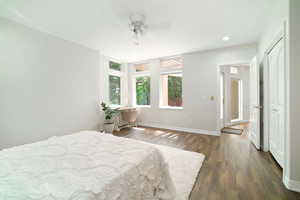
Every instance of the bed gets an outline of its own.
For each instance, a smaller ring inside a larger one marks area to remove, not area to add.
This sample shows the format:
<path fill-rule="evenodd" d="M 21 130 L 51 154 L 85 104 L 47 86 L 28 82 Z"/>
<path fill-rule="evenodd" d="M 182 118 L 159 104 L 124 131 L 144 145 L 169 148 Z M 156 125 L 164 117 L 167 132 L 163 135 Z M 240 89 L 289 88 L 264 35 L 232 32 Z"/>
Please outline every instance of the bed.
<path fill-rule="evenodd" d="M 89 131 L 84 131 L 79 133 L 58 137 L 53 137 L 47 140 L 31 144 L 24 145 L 0 151 L 0 199 L 3 200 L 159 200 L 157 199 L 166 200 L 175 199 L 175 188 L 169 173 L 168 167 L 162 155 L 154 146 L 128 139 L 116 137 L 108 134 L 101 134 L 97 132 Z"/>

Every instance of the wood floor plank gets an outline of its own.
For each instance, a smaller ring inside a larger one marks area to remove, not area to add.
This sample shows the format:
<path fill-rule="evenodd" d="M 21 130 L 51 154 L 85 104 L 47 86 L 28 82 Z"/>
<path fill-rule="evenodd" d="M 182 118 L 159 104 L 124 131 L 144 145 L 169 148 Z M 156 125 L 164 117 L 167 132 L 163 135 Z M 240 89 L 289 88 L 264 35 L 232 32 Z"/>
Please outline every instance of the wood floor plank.
<path fill-rule="evenodd" d="M 247 134 L 247 125 L 244 125 L 242 135 L 225 134 L 222 132 L 221 137 L 188 133 L 152 128 L 141 127 L 129 129 L 124 129 L 119 132 L 114 133 L 116 136 L 125 137 L 157 144 L 170 146 L 204 154 L 206 157 L 196 181 L 192 192 L 190 196 L 190 200 L 277 200 L 300 200 L 300 193 L 293 192 L 286 189 L 282 182 L 282 171 L 276 162 L 268 152 L 257 151 L 248 139 Z"/>

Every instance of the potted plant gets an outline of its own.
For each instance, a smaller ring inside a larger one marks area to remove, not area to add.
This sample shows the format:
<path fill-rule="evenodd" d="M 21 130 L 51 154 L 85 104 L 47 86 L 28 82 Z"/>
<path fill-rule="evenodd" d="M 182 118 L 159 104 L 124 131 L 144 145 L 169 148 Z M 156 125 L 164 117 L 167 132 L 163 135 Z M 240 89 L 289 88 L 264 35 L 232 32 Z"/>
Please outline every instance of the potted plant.
<path fill-rule="evenodd" d="M 113 109 L 109 107 L 106 103 L 102 102 L 101 104 L 102 108 L 102 111 L 104 111 L 105 117 L 105 121 L 103 125 L 104 132 L 107 133 L 113 133 L 115 125 L 114 118 L 115 114 L 119 111 L 117 109 Z"/>

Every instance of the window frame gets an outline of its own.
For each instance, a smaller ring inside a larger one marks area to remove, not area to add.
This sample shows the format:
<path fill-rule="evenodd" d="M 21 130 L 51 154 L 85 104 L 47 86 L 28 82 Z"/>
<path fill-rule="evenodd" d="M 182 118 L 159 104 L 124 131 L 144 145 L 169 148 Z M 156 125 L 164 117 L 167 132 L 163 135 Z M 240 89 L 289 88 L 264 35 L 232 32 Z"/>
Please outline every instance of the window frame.
<path fill-rule="evenodd" d="M 124 103 L 124 88 L 123 88 L 125 85 L 124 81 L 124 76 L 125 74 L 123 64 L 114 60 L 109 60 L 108 63 L 108 101 L 111 107 L 113 108 L 117 108 L 121 107 Z M 109 76 L 116 76 L 120 78 L 120 104 L 110 104 L 110 87 Z M 120 72 L 119 70 L 115 70 L 110 68 L 110 62 L 120 63 Z"/>
<path fill-rule="evenodd" d="M 180 110 L 184 108 L 183 99 L 183 91 L 182 94 L 182 106 L 169 106 L 163 105 L 163 82 L 162 77 L 163 75 L 176 74 L 181 74 L 182 76 L 182 92 L 183 90 L 183 65 L 181 68 L 175 67 L 162 67 L 160 64 L 159 84 L 159 108 L 162 109 L 167 109 Z M 168 58 L 171 59 L 173 58 Z"/>

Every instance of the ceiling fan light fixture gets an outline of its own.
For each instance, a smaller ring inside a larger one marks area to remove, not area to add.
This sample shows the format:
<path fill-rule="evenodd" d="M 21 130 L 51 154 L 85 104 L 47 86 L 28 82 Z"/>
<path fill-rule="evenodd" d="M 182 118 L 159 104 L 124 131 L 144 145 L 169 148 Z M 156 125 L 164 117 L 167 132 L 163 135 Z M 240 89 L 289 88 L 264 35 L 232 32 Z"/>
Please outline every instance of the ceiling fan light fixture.
<path fill-rule="evenodd" d="M 225 36 L 221 39 L 224 41 L 229 41 L 230 39 L 230 37 L 229 36 Z"/>
<path fill-rule="evenodd" d="M 133 42 L 135 45 L 139 45 L 140 43 L 140 38 L 139 34 L 133 34 L 132 38 L 133 40 Z"/>
<path fill-rule="evenodd" d="M 144 15 L 136 14 L 129 16 L 130 23 L 129 24 L 130 31 L 132 32 L 133 36 L 133 41 L 135 45 L 139 45 L 140 43 L 140 39 L 145 30 L 146 27 L 144 22 L 145 18 Z"/>

